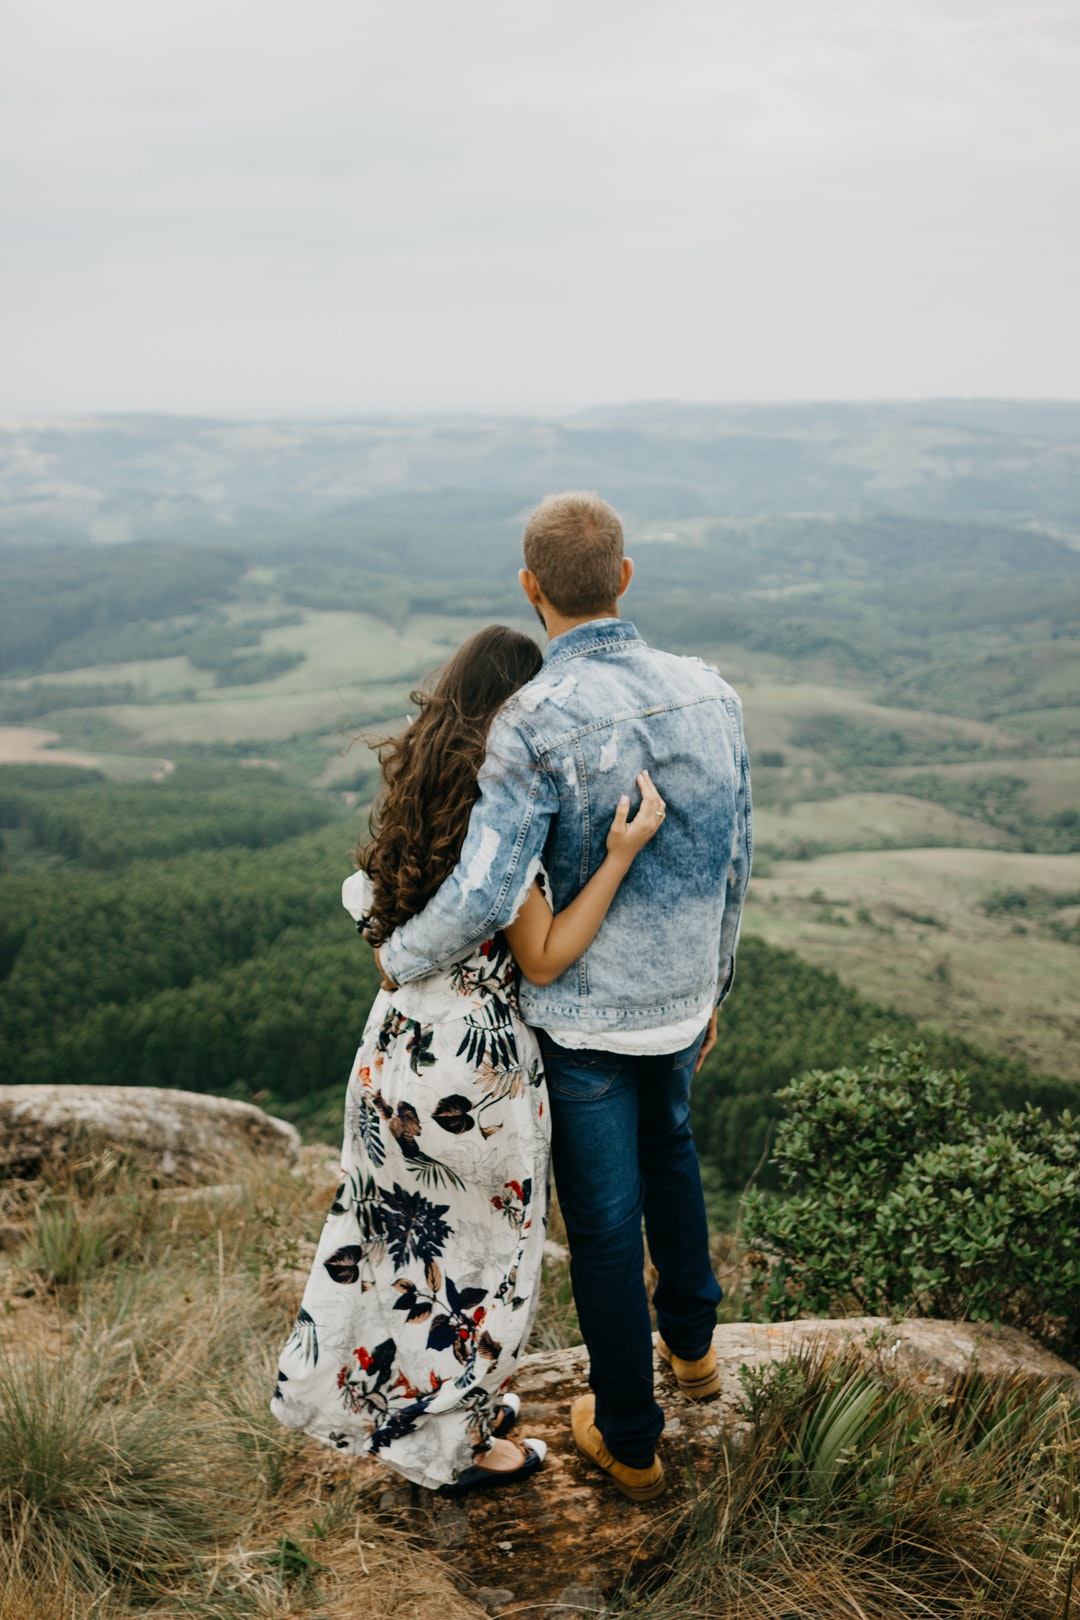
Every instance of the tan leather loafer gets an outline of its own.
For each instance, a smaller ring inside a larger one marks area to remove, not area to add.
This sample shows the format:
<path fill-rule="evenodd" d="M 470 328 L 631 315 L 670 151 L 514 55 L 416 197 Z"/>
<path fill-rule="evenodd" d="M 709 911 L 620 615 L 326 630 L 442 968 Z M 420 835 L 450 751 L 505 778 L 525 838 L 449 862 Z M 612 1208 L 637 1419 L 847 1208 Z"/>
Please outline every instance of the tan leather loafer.
<path fill-rule="evenodd" d="M 652 1500 L 660 1495 L 665 1488 L 663 1466 L 655 1456 L 651 1467 L 644 1469 L 630 1468 L 613 1458 L 595 1424 L 595 1396 L 590 1393 L 576 1398 L 571 1404 L 571 1424 L 574 1441 L 580 1451 L 609 1475 L 617 1489 L 629 1500 L 640 1503 Z"/>
<path fill-rule="evenodd" d="M 722 1385 L 715 1349 L 711 1344 L 705 1357 L 695 1360 L 685 1360 L 675 1355 L 658 1334 L 657 1339 L 657 1351 L 660 1357 L 671 1366 L 681 1393 L 690 1400 L 699 1401 L 708 1399 L 720 1393 Z"/>

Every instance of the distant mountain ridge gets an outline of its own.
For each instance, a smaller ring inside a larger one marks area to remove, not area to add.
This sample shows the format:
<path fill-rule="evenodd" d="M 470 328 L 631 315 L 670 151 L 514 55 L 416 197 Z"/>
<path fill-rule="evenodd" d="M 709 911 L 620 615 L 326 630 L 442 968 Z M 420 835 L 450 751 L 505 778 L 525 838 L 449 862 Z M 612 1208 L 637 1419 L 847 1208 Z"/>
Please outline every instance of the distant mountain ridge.
<path fill-rule="evenodd" d="M 264 541 L 294 524 L 366 518 L 410 523 L 418 498 L 426 524 L 445 503 L 459 520 L 511 525 L 528 505 L 553 488 L 594 487 L 622 506 L 632 527 L 663 517 L 897 513 L 914 517 L 1038 527 L 1080 545 L 1080 403 L 943 400 L 905 403 L 715 406 L 657 402 L 594 408 L 568 417 L 428 416 L 316 421 L 239 421 L 147 415 L 0 420 L 0 539 L 17 542 L 106 543 L 137 540 Z"/>

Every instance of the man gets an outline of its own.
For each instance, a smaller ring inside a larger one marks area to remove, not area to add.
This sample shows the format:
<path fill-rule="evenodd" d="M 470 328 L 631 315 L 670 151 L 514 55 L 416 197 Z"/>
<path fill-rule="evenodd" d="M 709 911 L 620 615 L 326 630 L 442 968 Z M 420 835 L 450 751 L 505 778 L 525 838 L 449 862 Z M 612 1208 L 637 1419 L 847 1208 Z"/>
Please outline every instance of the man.
<path fill-rule="evenodd" d="M 716 1009 L 730 988 L 751 850 L 750 780 L 738 696 L 708 665 L 650 649 L 617 609 L 633 573 L 616 512 L 594 495 L 570 493 L 547 498 L 528 519 L 520 581 L 551 639 L 541 673 L 507 703 L 494 724 L 460 863 L 422 913 L 401 926 L 381 949 L 381 968 L 389 980 L 403 984 L 445 964 L 510 922 L 544 861 L 555 912 L 567 904 L 600 864 L 619 795 L 647 768 L 667 804 L 664 826 L 635 859 L 592 946 L 574 966 L 548 986 L 521 983 L 522 1014 L 539 1031 L 549 1088 L 556 1183 L 569 1241 L 574 1298 L 590 1361 L 591 1394 L 574 1401 L 571 1413 L 575 1442 L 631 1500 L 647 1501 L 663 1490 L 663 1471 L 654 1451 L 665 1420 L 654 1396 L 651 1328 L 643 1277 L 642 1215 L 658 1280 L 654 1293 L 661 1345 L 685 1394 L 703 1399 L 720 1389 L 712 1338 L 720 1289 L 711 1270 L 701 1178 L 689 1124 L 690 1080 L 716 1039 Z"/>

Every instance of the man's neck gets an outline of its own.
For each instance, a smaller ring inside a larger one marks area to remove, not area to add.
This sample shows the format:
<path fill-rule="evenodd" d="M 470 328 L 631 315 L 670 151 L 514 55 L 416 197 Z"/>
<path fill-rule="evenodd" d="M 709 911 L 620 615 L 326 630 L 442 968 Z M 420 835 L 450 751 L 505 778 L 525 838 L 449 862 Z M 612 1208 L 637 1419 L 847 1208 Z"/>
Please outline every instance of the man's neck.
<path fill-rule="evenodd" d="M 565 617 L 549 606 L 543 616 L 545 627 L 549 640 L 553 640 L 564 633 L 581 625 L 602 620 L 620 618 L 617 605 L 611 610 L 597 614 L 589 614 L 578 617 Z"/>

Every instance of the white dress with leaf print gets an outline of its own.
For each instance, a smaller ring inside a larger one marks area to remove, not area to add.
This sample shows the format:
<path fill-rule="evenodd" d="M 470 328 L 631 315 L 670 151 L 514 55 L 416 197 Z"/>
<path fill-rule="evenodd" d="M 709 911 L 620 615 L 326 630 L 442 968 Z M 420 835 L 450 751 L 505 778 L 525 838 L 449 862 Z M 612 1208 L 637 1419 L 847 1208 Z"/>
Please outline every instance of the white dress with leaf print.
<path fill-rule="evenodd" d="M 515 965 L 501 936 L 444 971 L 375 998 L 347 1087 L 341 1186 L 325 1224 L 294 1330 L 284 1348 L 271 1409 L 281 1421 L 342 1450 L 379 1457 L 413 1482 L 432 1488 L 452 1481 L 490 1447 L 492 1414 L 528 1337 L 538 1298 L 547 1212 L 549 1125 L 540 1054 L 534 1036 L 517 1014 Z M 370 880 L 358 872 L 343 885 L 343 903 L 358 922 L 371 906 Z"/>

